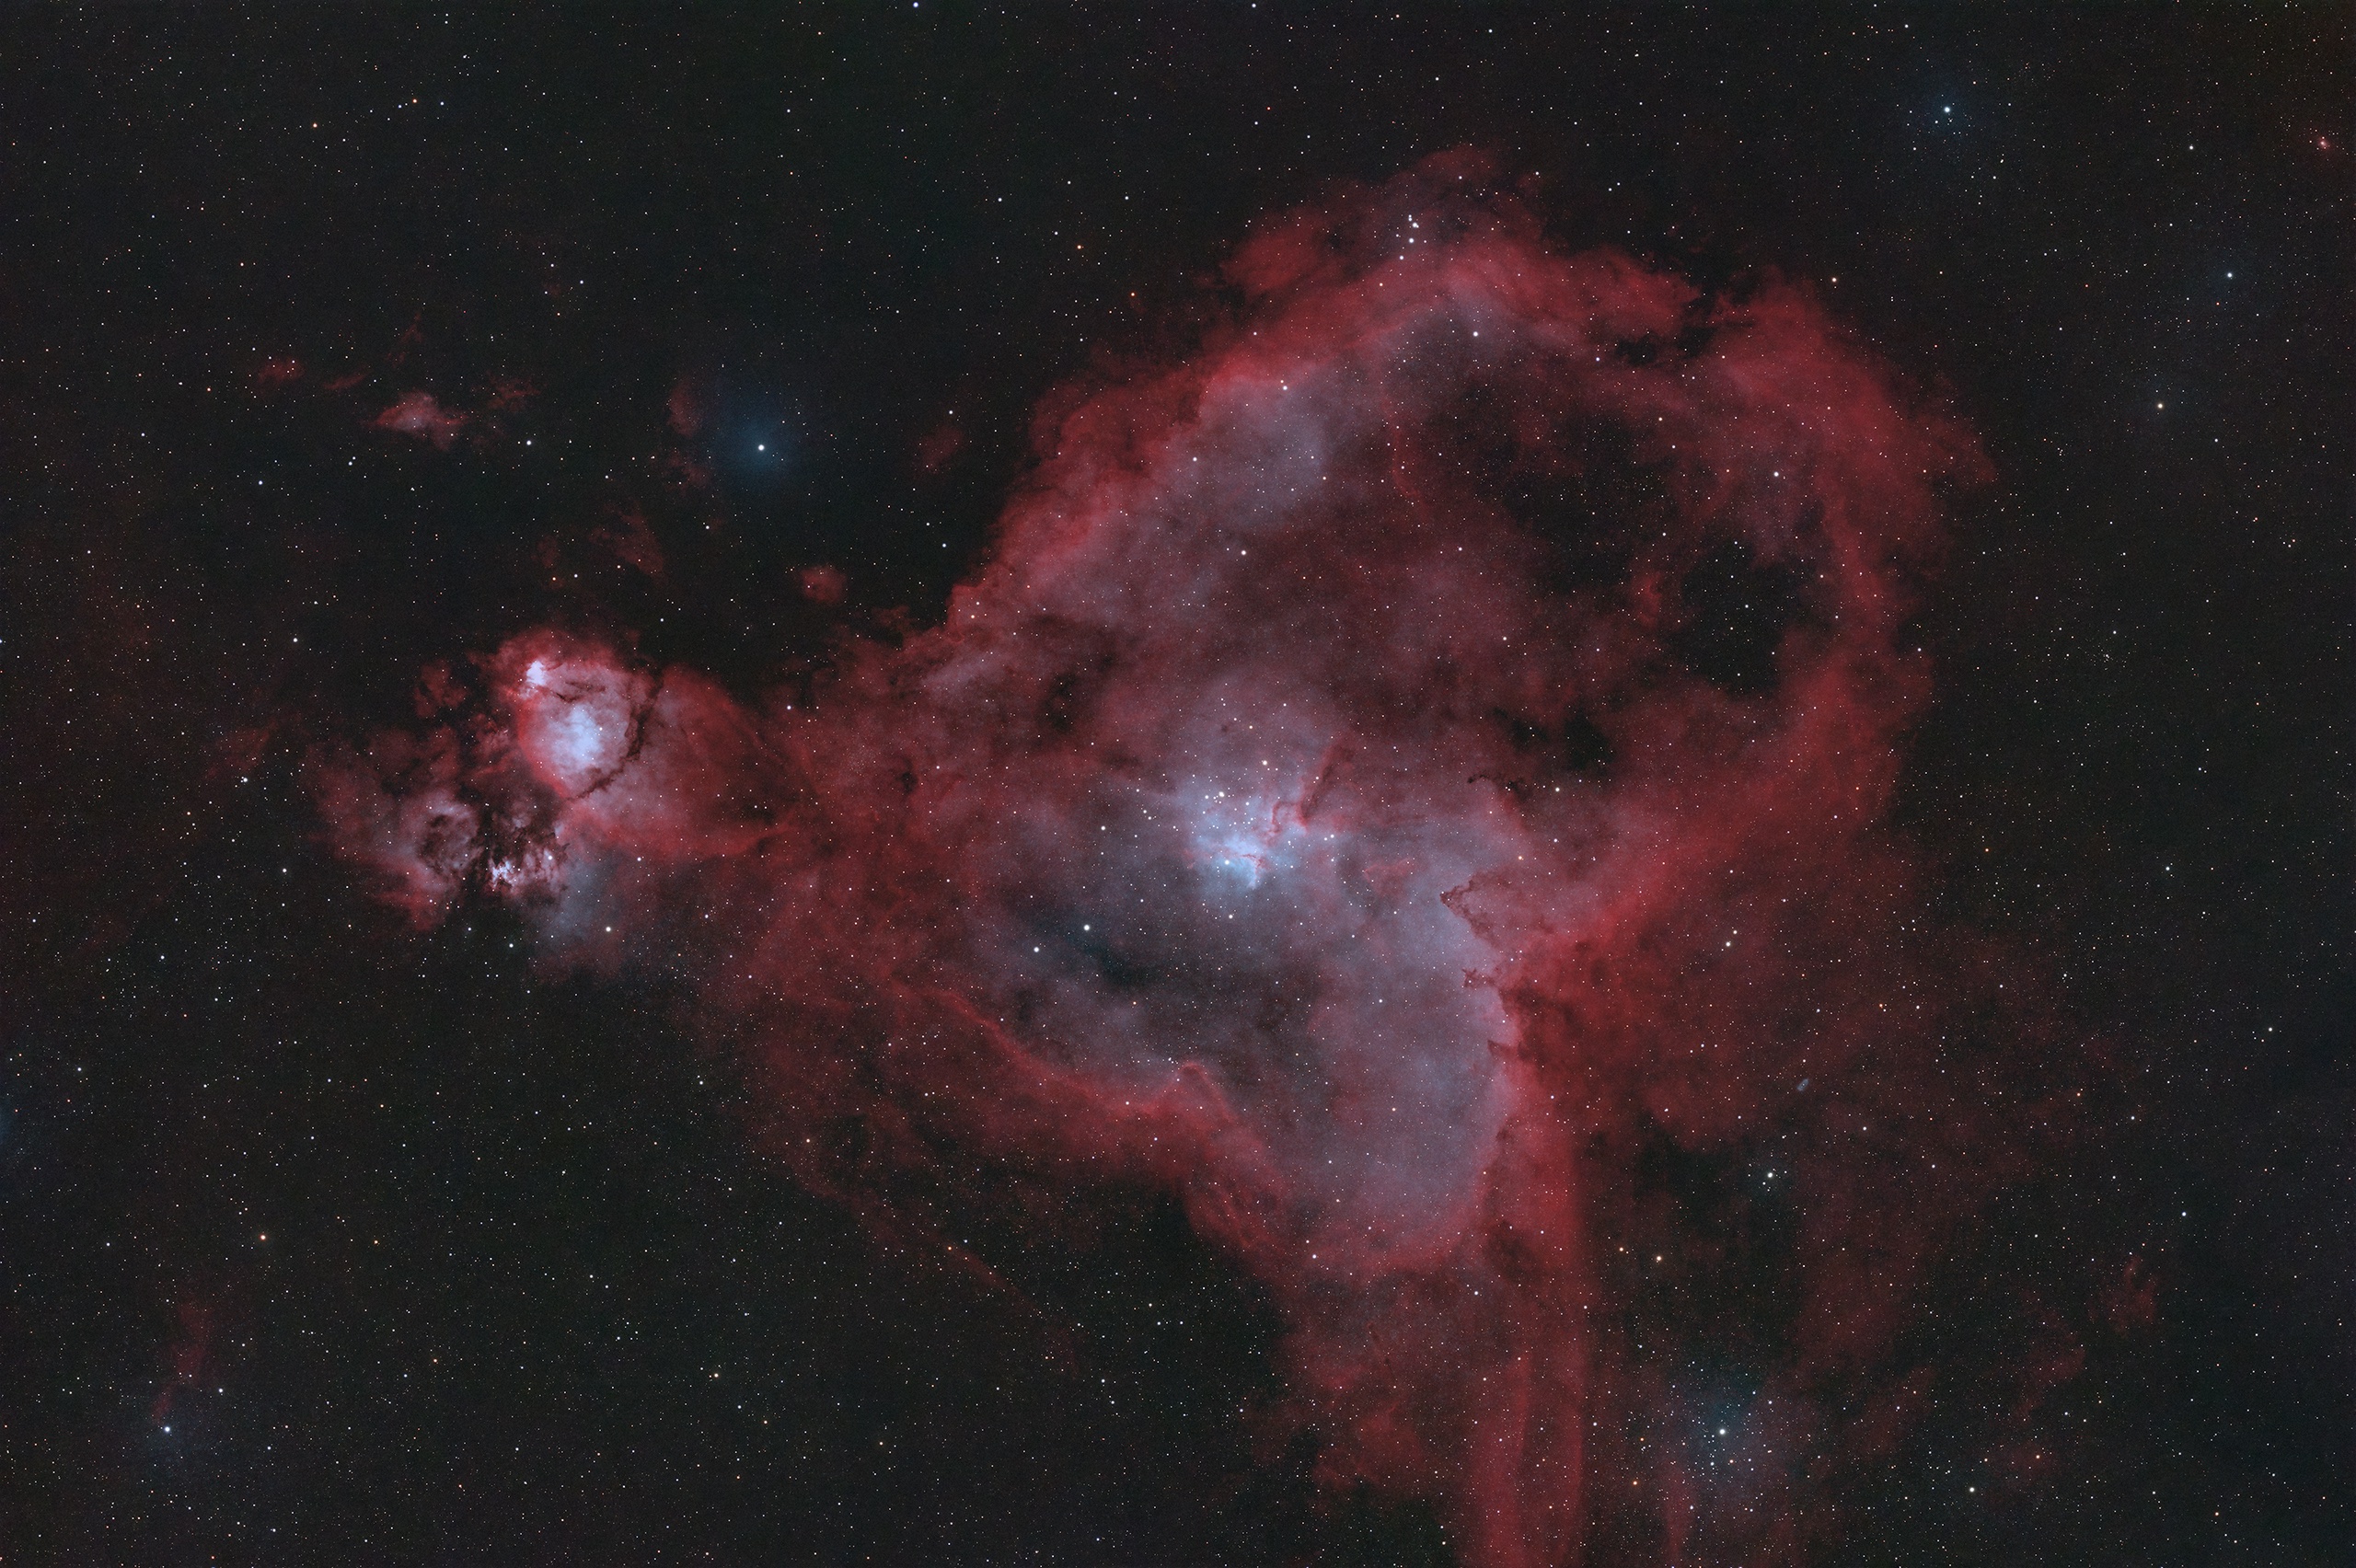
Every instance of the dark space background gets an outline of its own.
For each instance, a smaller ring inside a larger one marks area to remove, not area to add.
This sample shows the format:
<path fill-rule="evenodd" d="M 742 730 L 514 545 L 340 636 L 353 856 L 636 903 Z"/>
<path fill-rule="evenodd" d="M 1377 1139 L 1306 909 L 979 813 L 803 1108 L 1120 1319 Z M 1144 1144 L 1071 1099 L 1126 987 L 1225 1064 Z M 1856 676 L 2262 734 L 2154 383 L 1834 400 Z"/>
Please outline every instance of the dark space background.
<path fill-rule="evenodd" d="M 2350 12 L 2016 8 L 1625 14 L 1209 5 L 1120 15 L 923 6 L 826 13 L 178 7 L 14 14 L 0 69 L 0 1561 L 32 1563 L 1446 1562 L 1428 1509 L 1314 1494 L 1308 1447 L 1262 1452 L 1234 1412 L 1276 1385 L 1276 1321 L 1253 1287 L 1150 1195 L 1104 1198 L 1086 1247 L 999 1249 L 1035 1309 L 1018 1310 L 873 1239 L 757 1153 L 731 1061 L 680 1032 L 657 984 L 535 979 L 513 917 L 486 911 L 415 936 L 323 848 L 297 766 L 315 741 L 406 720 L 418 668 L 548 621 L 606 628 L 755 693 L 820 658 L 836 628 L 927 624 L 1021 473 L 1038 398 L 1102 357 L 1183 349 L 1218 262 L 1260 215 L 1468 143 L 1534 171 L 1563 244 L 1616 243 L 1715 284 L 1773 270 L 1817 281 L 1845 318 L 1980 430 L 1999 478 L 1958 520 L 1956 558 L 1920 626 L 1942 693 L 1913 743 L 1903 824 L 1939 864 L 1942 910 L 2012 940 L 2098 1044 L 2106 1100 L 2073 1153 L 1959 1239 L 1917 1355 L 1950 1370 L 1934 1411 L 1886 1469 L 1850 1482 L 1842 1562 L 2337 1563 L 2356 1555 L 2356 1167 L 2350 951 Z M 2043 1314 L 2068 1322 L 2028 1483 L 1955 1488 L 2021 1429 L 1971 1389 Z M 417 391 L 469 418 L 449 449 L 372 422 Z M 684 386 L 705 415 L 691 439 L 670 418 Z M 817 565 L 841 572 L 839 605 L 803 587 Z"/>

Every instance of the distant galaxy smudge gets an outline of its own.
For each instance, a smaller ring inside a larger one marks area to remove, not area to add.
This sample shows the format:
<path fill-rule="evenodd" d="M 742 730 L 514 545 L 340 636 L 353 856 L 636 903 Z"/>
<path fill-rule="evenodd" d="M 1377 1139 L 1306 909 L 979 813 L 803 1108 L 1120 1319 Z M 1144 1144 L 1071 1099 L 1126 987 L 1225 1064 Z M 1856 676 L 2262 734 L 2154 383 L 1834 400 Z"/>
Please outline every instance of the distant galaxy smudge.
<path fill-rule="evenodd" d="M 1969 433 L 1893 379 L 1797 285 L 1717 298 L 1614 252 L 1560 255 L 1483 159 L 1458 154 L 1264 225 L 1227 268 L 1233 313 L 1190 357 L 1070 390 L 1041 421 L 1040 460 L 938 628 L 847 650 L 812 692 L 760 705 L 553 629 L 481 659 L 471 695 L 443 678 L 432 726 L 318 761 L 319 800 L 344 851 L 422 923 L 473 897 L 517 900 L 559 962 L 676 965 L 773 1088 L 773 1144 L 815 1186 L 911 1224 L 953 1204 L 959 1160 L 1161 1186 L 1285 1310 L 1293 1403 L 1266 1419 L 1320 1432 L 1323 1479 L 1434 1499 L 1466 1560 L 1496 1568 L 1581 1558 L 1776 1554 L 1814 1539 L 1827 1475 L 1901 1440 L 1915 1381 L 1894 1345 L 1943 1239 L 2014 1170 L 2023 1106 L 1985 1103 L 1951 1056 L 2036 1036 L 1981 947 L 1925 918 L 1905 847 L 1882 825 L 1928 674 L 1901 634 L 1940 550 L 1942 498 L 1985 469 Z"/>

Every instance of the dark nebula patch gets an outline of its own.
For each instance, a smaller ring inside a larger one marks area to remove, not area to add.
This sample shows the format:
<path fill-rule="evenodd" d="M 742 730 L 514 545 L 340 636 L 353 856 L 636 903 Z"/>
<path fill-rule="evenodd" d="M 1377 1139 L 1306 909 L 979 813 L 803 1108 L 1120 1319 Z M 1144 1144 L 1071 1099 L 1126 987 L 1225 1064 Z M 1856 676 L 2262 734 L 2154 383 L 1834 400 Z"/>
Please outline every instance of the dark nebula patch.
<path fill-rule="evenodd" d="M 1669 645 L 1692 671 L 1733 695 L 1765 693 L 1774 685 L 1776 657 L 1786 631 L 1805 612 L 1806 579 L 1790 565 L 1761 565 L 1740 541 L 1731 541 L 1714 548 L 1687 571 L 1680 583 L 1680 611 Z"/>

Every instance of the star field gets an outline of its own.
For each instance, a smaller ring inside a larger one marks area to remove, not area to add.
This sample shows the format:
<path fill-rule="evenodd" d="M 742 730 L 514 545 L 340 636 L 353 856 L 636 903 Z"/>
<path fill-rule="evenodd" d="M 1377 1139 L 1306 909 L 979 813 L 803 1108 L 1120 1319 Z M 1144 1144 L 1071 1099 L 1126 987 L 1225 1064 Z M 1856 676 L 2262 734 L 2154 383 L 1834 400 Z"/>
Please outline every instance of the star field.
<path fill-rule="evenodd" d="M 2331 16 L 1305 9 L 1265 3 L 1193 11 L 114 12 L 25 17 L 0 72 L 0 451 L 10 545 L 0 565 L 0 1559 L 30 1562 L 2334 1562 L 2356 1536 L 2349 963 L 2347 44 Z"/>

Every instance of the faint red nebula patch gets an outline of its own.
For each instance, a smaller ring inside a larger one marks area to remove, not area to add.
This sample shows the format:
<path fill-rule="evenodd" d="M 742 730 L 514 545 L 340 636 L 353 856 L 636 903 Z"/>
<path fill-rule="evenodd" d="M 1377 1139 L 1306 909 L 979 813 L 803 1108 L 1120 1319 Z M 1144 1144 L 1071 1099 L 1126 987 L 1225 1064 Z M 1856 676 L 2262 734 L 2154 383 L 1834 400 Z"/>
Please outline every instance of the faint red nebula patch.
<path fill-rule="evenodd" d="M 2100 1299 L 2101 1317 L 2114 1332 L 2124 1334 L 2150 1330 L 2158 1320 L 2158 1280 L 2147 1263 L 2140 1255 L 2128 1257 Z"/>
<path fill-rule="evenodd" d="M 708 392 L 700 383 L 691 378 L 682 378 L 673 387 L 667 398 L 666 409 L 671 429 L 682 439 L 692 439 L 700 432 L 709 416 L 710 399 Z"/>
<path fill-rule="evenodd" d="M 427 666 L 422 673 L 412 699 L 419 718 L 430 719 L 462 707 L 468 699 L 468 689 L 449 664 L 438 662 Z"/>
<path fill-rule="evenodd" d="M 847 591 L 847 579 L 840 570 L 831 565 L 820 564 L 806 568 L 798 573 L 797 581 L 803 594 L 814 603 L 829 605 L 840 604 Z"/>
<path fill-rule="evenodd" d="M 952 1220 L 964 1161 L 1161 1185 L 1287 1311 L 1294 1402 L 1269 1421 L 1319 1429 L 1327 1480 L 1434 1498 L 1470 1562 L 1774 1558 L 1810 1539 L 1824 1477 L 1902 1440 L 1931 1384 L 1894 1349 L 1944 1238 L 2026 1159 L 2007 1130 L 2043 1116 L 2035 1066 L 2050 1046 L 1992 951 L 1924 918 L 1905 850 L 1882 824 L 1928 673 L 1899 634 L 1939 555 L 1942 492 L 1984 473 L 1969 434 L 1905 392 L 1798 286 L 1720 301 L 1614 252 L 1559 255 L 1482 161 L 1461 154 L 1265 225 L 1228 269 L 1244 304 L 1192 357 L 1068 391 L 1041 421 L 1040 464 L 937 629 L 848 650 L 811 698 L 746 706 L 686 670 L 647 671 L 609 646 L 538 632 L 481 662 L 484 695 L 430 732 L 318 760 L 320 803 L 348 857 L 421 920 L 469 895 L 518 899 L 557 962 L 680 965 L 773 1084 L 772 1141 L 813 1184 L 905 1226 Z"/>
<path fill-rule="evenodd" d="M 660 578 L 665 571 L 665 556 L 657 536 L 642 513 L 634 507 L 618 513 L 610 523 L 596 529 L 591 537 L 621 562 L 649 578 Z"/>
<path fill-rule="evenodd" d="M 375 427 L 427 440 L 440 449 L 449 450 L 469 421 L 470 416 L 462 411 L 445 409 L 433 394 L 410 391 L 373 421 Z"/>
<path fill-rule="evenodd" d="M 290 356 L 268 359 L 254 374 L 257 389 L 266 392 L 281 391 L 301 380 L 306 373 L 300 361 Z"/>
<path fill-rule="evenodd" d="M 519 377 L 502 376 L 494 379 L 486 406 L 492 410 L 507 410 L 525 407 L 538 396 L 538 388 L 533 383 Z"/>
<path fill-rule="evenodd" d="M 212 1307 L 202 1300 L 184 1299 L 174 1305 L 175 1332 L 167 1352 L 166 1378 L 150 1406 L 149 1421 L 159 1424 L 167 1422 L 181 1389 L 199 1383 L 205 1375 L 214 1332 L 214 1316 Z"/>
<path fill-rule="evenodd" d="M 926 477 L 936 476 L 949 467 L 967 445 L 967 434 L 952 411 L 920 439 L 916 448 L 915 460 L 918 472 Z"/>

